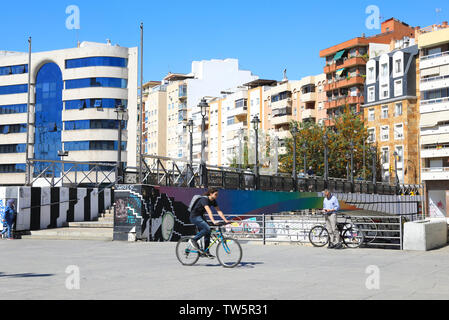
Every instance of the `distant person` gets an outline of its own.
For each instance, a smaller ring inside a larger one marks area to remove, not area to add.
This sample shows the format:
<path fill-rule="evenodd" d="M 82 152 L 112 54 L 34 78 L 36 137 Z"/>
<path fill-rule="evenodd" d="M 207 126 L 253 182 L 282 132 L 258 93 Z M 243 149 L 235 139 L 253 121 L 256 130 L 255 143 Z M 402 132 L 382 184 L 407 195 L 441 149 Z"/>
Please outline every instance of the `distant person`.
<path fill-rule="evenodd" d="M 15 219 L 16 212 L 15 211 L 15 201 L 11 199 L 7 201 L 7 204 L 2 217 L 1 217 L 4 228 L 2 231 L 2 236 L 6 233 L 7 235 L 7 239 L 12 241 L 13 237 L 12 230 L 13 232 L 13 226 Z M 6 224 L 6 228 L 5 230 L 5 226 Z"/>
<path fill-rule="evenodd" d="M 310 166 L 308 172 L 307 170 L 307 175 L 312 176 L 315 174 L 313 170 L 312 166 Z"/>
<path fill-rule="evenodd" d="M 300 170 L 299 175 L 298 173 L 298 178 L 304 178 L 305 176 L 304 170 Z"/>
<path fill-rule="evenodd" d="M 340 206 L 338 200 L 335 196 L 331 194 L 329 190 L 325 189 L 324 192 L 324 196 L 323 209 L 325 218 L 326 228 L 329 234 L 329 249 L 341 249 L 343 248 L 340 237 L 339 231 L 337 227 L 337 216 L 339 209 L 340 211 Z"/>

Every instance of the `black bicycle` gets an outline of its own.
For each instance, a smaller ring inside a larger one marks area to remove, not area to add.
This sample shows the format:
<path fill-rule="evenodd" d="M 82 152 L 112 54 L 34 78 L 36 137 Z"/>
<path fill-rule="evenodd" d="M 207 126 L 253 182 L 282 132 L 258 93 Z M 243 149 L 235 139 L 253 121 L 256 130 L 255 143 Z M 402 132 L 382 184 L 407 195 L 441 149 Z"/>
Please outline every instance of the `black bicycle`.
<path fill-rule="evenodd" d="M 339 232 L 341 238 L 344 244 L 349 248 L 359 248 L 363 244 L 365 237 L 363 231 L 356 225 L 352 222 L 351 217 L 347 216 L 342 216 L 345 218 L 345 222 L 337 223 L 337 228 Z M 324 247 L 329 243 L 330 239 L 329 233 L 326 227 L 322 225 L 317 225 L 312 228 L 309 233 L 309 239 L 313 246 L 318 247 Z"/>
<path fill-rule="evenodd" d="M 213 246 L 217 243 L 216 252 L 216 257 L 221 265 L 226 268 L 234 268 L 241 262 L 242 256 L 242 249 L 240 243 L 235 239 L 224 237 L 223 232 L 223 227 L 229 224 L 226 223 L 221 223 L 217 225 L 211 225 L 212 230 L 211 237 L 211 243 L 207 249 L 199 251 L 190 244 L 189 240 L 193 239 L 193 237 L 184 237 L 179 240 L 176 247 L 176 255 L 181 264 L 188 266 L 192 266 L 197 263 L 200 257 L 206 253 L 210 252 Z"/>

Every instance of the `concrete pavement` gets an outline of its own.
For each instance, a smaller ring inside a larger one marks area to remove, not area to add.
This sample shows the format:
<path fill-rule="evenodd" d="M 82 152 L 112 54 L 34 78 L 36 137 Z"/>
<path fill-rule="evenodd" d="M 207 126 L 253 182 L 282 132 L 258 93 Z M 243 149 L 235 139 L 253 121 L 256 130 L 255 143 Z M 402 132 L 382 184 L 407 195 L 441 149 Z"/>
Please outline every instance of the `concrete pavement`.
<path fill-rule="evenodd" d="M 224 269 L 214 260 L 202 260 L 194 267 L 181 267 L 175 256 L 175 243 L 139 243 L 71 241 L 16 240 L 12 241 L 0 241 L 0 296 L 4 299 L 174 299 L 197 300 L 201 299 L 240 300 L 264 299 L 268 300 L 279 299 L 295 300 L 300 299 L 449 299 L 449 247 L 429 252 L 410 252 L 390 250 L 360 249 L 331 250 L 296 245 L 266 246 L 250 243 L 243 244 L 244 251 L 242 265 L 234 269 Z M 80 288 L 76 290 L 77 269 L 79 273 Z"/>

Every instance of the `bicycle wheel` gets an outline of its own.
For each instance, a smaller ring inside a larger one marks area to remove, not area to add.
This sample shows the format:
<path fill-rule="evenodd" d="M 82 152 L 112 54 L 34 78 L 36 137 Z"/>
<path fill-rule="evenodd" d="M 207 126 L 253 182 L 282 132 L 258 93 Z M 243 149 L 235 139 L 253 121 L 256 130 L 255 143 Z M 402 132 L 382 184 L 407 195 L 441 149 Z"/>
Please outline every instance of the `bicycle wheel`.
<path fill-rule="evenodd" d="M 361 246 L 364 241 L 364 235 L 363 231 L 359 228 L 355 226 L 353 226 L 353 227 L 344 231 L 343 236 L 343 241 L 345 245 L 349 248 L 358 248 Z"/>
<path fill-rule="evenodd" d="M 199 251 L 189 244 L 189 240 L 192 238 L 181 238 L 178 242 L 176 248 L 176 255 L 178 259 L 181 264 L 187 266 L 191 266 L 195 264 L 199 259 L 200 255 Z"/>
<path fill-rule="evenodd" d="M 321 226 L 314 226 L 309 233 L 309 241 L 311 242 L 313 246 L 318 247 L 324 247 L 329 241 L 329 235 L 328 231 L 325 227 Z"/>
<path fill-rule="evenodd" d="M 224 238 L 218 245 L 216 251 L 216 255 L 219 262 L 223 267 L 228 268 L 233 268 L 237 266 L 241 262 L 242 256 L 242 249 L 240 243 L 235 239 L 228 238 Z"/>

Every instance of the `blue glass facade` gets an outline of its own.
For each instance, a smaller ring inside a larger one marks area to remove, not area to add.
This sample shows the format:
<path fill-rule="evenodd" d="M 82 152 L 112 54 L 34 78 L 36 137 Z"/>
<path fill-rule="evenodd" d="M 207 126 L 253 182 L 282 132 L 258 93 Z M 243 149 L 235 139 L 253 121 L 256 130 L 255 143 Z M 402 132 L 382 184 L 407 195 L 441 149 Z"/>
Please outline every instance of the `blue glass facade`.
<path fill-rule="evenodd" d="M 27 111 L 27 104 L 20 104 L 16 105 L 12 105 L 0 106 L 0 114 L 9 114 L 26 113 Z"/>
<path fill-rule="evenodd" d="M 26 84 L 22 84 L 18 85 L 2 86 L 0 86 L 0 95 L 17 94 L 23 93 L 27 93 L 28 91 L 28 85 Z"/>
<path fill-rule="evenodd" d="M 15 65 L 17 66 L 12 66 L 0 67 L 0 76 L 28 73 L 28 65 Z"/>
<path fill-rule="evenodd" d="M 74 142 L 64 142 L 64 151 L 96 151 L 94 150 L 103 151 L 118 151 L 118 141 L 78 141 Z M 127 143 L 122 141 L 122 150 L 125 151 Z"/>
<path fill-rule="evenodd" d="M 26 151 L 26 144 L 13 144 L 11 145 L 0 145 L 0 154 L 15 153 L 25 153 Z"/>
<path fill-rule="evenodd" d="M 65 64 L 66 69 L 77 68 L 90 67 L 101 66 L 114 67 L 118 67 L 127 68 L 127 59 L 123 58 L 115 57 L 89 57 L 87 58 L 74 59 L 66 60 L 66 66 Z"/>
<path fill-rule="evenodd" d="M 62 128 L 62 113 L 63 103 L 62 99 L 63 81 L 61 70 L 55 63 L 48 63 L 41 67 L 37 75 L 36 82 L 36 96 L 35 129 L 35 143 L 34 148 L 35 152 L 34 157 L 39 160 L 59 160 L 58 151 L 62 150 L 61 134 Z M 37 163 L 35 166 L 35 172 L 42 172 L 48 165 L 48 163 Z M 58 177 L 59 172 L 53 173 Z"/>
<path fill-rule="evenodd" d="M 127 100 L 115 99 L 83 99 L 81 100 L 71 100 L 65 101 L 65 108 L 66 110 L 70 110 L 88 108 L 100 108 L 111 109 L 116 108 L 116 107 L 121 105 L 127 108 Z"/>
<path fill-rule="evenodd" d="M 27 124 L 15 124 L 13 125 L 0 125 L 0 134 L 23 133 L 26 133 Z"/>
<path fill-rule="evenodd" d="M 97 78 L 89 78 L 83 79 L 65 80 L 65 89 L 75 89 L 95 87 L 119 88 L 123 88 L 123 89 L 127 88 L 127 80 L 118 78 L 108 78 L 101 77 Z"/>
<path fill-rule="evenodd" d="M 71 130 L 77 130 L 100 129 L 114 129 L 118 130 L 119 126 L 119 121 L 115 120 L 81 120 L 77 121 L 69 121 L 65 122 L 65 125 L 64 130 L 70 131 Z M 122 128 L 126 130 L 126 124 L 122 123 Z"/>
<path fill-rule="evenodd" d="M 26 170 L 26 165 L 24 164 L 0 164 L 0 173 L 24 173 Z"/>

